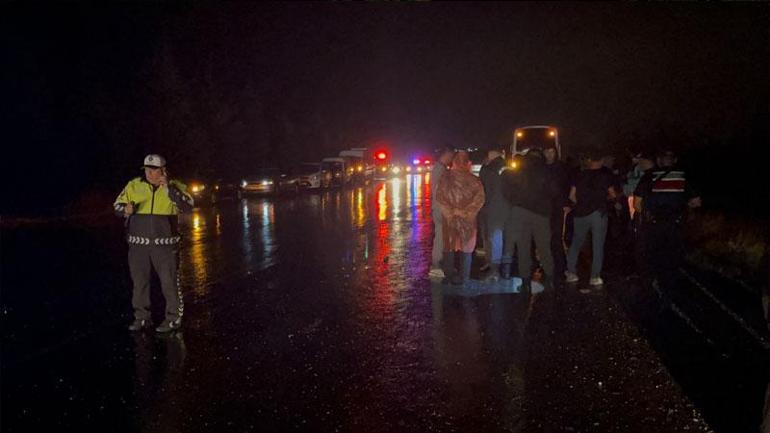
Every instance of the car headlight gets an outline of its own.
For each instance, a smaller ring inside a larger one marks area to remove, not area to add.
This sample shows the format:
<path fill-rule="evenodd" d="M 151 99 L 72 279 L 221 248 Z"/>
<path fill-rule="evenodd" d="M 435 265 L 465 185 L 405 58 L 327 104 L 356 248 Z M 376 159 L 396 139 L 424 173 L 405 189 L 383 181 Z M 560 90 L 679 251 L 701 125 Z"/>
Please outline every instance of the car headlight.
<path fill-rule="evenodd" d="M 400 167 L 396 167 L 398 166 L 395 167 L 394 166 L 392 170 L 394 174 L 396 174 L 400 173 L 401 170 Z"/>
<path fill-rule="evenodd" d="M 205 188 L 205 185 L 198 185 L 196 184 L 191 186 L 191 191 L 194 193 L 202 192 Z"/>
<path fill-rule="evenodd" d="M 266 186 L 267 185 L 273 185 L 274 182 L 271 180 L 263 180 L 262 183 L 262 185 Z"/>
<path fill-rule="evenodd" d="M 412 171 L 411 170 L 411 167 L 408 166 L 404 169 L 408 172 Z"/>

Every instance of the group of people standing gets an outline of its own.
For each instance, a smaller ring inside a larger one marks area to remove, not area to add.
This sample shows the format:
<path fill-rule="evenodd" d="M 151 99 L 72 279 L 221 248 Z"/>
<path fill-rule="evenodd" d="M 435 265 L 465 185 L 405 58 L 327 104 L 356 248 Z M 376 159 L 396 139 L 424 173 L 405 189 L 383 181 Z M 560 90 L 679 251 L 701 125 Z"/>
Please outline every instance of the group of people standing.
<path fill-rule="evenodd" d="M 686 209 L 700 206 L 700 198 L 693 190 L 682 169 L 678 168 L 676 155 L 669 149 L 659 150 L 655 163 L 648 154 L 636 154 L 633 170 L 622 180 L 612 171 L 602 153 L 587 152 L 582 169 L 574 170 L 559 159 L 558 148 L 525 148 L 509 162 L 498 148 L 490 150 L 477 178 L 472 172 L 470 155 L 466 152 L 447 149 L 441 152 L 431 173 L 432 216 L 434 227 L 431 276 L 441 278 L 443 284 L 462 285 L 470 279 L 472 259 L 479 233 L 486 250 L 485 280 L 509 279 L 515 275 L 520 277 L 525 290 L 545 290 L 561 283 L 577 283 L 580 278 L 577 271 L 578 256 L 590 232 L 592 240 L 592 260 L 589 285 L 603 285 L 601 274 L 604 260 L 604 246 L 609 224 L 629 228 L 618 232 L 632 245 L 625 250 L 637 251 L 634 270 L 646 273 L 664 296 L 669 293 L 682 253 L 680 226 Z M 192 210 L 193 200 L 184 184 L 167 176 L 165 159 L 159 155 L 146 155 L 142 169 L 144 173 L 130 181 L 115 200 L 115 213 L 126 220 L 129 265 L 133 286 L 134 320 L 128 328 L 134 332 L 150 327 L 150 275 L 153 268 L 159 276 L 166 303 L 165 320 L 155 330 L 161 334 L 181 328 L 183 305 L 178 278 L 178 243 L 177 214 Z M 573 227 L 570 243 L 567 227 Z"/>
<path fill-rule="evenodd" d="M 623 177 L 614 172 L 605 155 L 597 151 L 585 152 L 581 167 L 573 168 L 560 160 L 557 147 L 523 149 L 508 162 L 500 149 L 488 150 L 486 160 L 477 177 L 472 174 L 469 154 L 464 151 L 442 150 L 431 175 L 432 211 L 435 231 L 430 275 L 446 284 L 463 285 L 470 277 L 472 255 L 477 245 L 477 234 L 484 245 L 485 259 L 482 268 L 484 280 L 510 279 L 513 275 L 520 277 L 525 290 L 544 290 L 563 283 L 576 283 L 580 280 L 577 267 L 580 252 L 591 233 L 591 263 L 588 285 L 603 286 L 602 272 L 608 227 L 620 229 L 612 232 L 624 251 L 636 251 L 632 255 L 630 273 L 644 272 L 658 284 L 664 283 L 681 256 L 680 224 L 686 208 L 700 206 L 700 199 L 692 190 L 683 170 L 676 167 L 676 155 L 668 149 L 659 150 L 655 162 L 650 154 L 640 153 L 634 156 L 633 170 Z"/>

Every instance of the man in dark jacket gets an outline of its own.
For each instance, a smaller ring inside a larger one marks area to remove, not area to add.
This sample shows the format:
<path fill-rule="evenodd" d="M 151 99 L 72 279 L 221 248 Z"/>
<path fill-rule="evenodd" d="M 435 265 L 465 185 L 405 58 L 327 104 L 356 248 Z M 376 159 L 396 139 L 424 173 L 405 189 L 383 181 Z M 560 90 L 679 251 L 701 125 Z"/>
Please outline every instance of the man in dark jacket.
<path fill-rule="evenodd" d="M 503 256 L 503 278 L 510 277 L 510 265 L 515 247 L 518 254 L 519 274 L 523 280 L 525 287 L 530 287 L 533 261 L 531 254 L 532 241 L 534 240 L 539 260 L 545 274 L 543 286 L 548 287 L 553 279 L 553 259 L 550 246 L 551 242 L 550 217 L 551 211 L 551 189 L 542 153 L 539 149 L 524 150 L 524 156 L 518 160 L 516 167 L 505 171 L 502 179 L 503 193 L 509 204 L 509 215 L 506 226 L 505 245 Z"/>
<path fill-rule="evenodd" d="M 479 176 L 485 191 L 485 200 L 483 212 L 486 230 L 485 247 L 490 268 L 488 277 L 493 280 L 498 278 L 502 254 L 505 221 L 508 215 L 509 206 L 502 194 L 501 174 L 505 167 L 502 151 L 496 149 L 488 151 L 488 163 L 481 168 Z"/>
<path fill-rule="evenodd" d="M 640 181 L 634 193 L 635 198 L 634 205 L 637 211 L 642 217 L 642 234 L 646 264 L 645 269 L 663 298 L 663 306 L 668 305 L 668 296 L 676 284 L 676 277 L 683 256 L 684 250 L 681 228 L 682 221 L 688 208 L 696 208 L 701 206 L 700 196 L 695 192 L 684 170 L 678 167 L 676 154 L 667 146 L 658 151 L 657 167 L 647 171 Z"/>
<path fill-rule="evenodd" d="M 554 143 L 550 143 L 550 146 L 545 148 L 543 152 L 545 159 L 545 166 L 549 181 L 550 188 L 551 208 L 550 218 L 551 240 L 550 246 L 554 261 L 554 273 L 555 279 L 560 279 L 566 270 L 566 261 L 565 248 L 566 214 L 563 209 L 568 196 L 570 187 L 569 180 L 569 172 L 566 164 L 558 159 L 558 154 Z"/>

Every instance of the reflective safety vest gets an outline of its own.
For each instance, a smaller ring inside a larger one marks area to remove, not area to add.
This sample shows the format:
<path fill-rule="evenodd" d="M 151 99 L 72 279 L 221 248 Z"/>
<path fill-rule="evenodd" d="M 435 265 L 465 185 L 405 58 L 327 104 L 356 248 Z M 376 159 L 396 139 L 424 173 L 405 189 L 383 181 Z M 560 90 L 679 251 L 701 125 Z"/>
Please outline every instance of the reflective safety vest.
<path fill-rule="evenodd" d="M 117 198 L 114 205 L 116 211 L 121 214 L 127 204 L 134 203 L 134 213 L 129 217 L 127 239 L 130 244 L 141 245 L 173 245 L 178 243 L 180 239 L 177 229 L 177 217 L 180 205 L 191 208 L 193 201 L 184 184 L 175 180 L 171 180 L 168 187 L 163 186 L 159 187 L 154 186 L 141 177 L 137 177 L 129 182 Z M 172 195 L 176 197 L 176 201 L 172 199 Z"/>
<path fill-rule="evenodd" d="M 151 215 L 177 215 L 179 210 L 174 202 L 170 199 L 168 188 L 163 186 L 159 187 L 154 186 L 141 177 L 137 177 L 129 182 L 117 198 L 115 202 L 116 207 L 121 204 L 125 205 L 130 203 L 134 203 L 134 214 L 138 215 L 142 214 Z M 192 201 L 185 184 L 176 180 L 172 180 L 168 183 L 176 188 L 183 194 Z"/>

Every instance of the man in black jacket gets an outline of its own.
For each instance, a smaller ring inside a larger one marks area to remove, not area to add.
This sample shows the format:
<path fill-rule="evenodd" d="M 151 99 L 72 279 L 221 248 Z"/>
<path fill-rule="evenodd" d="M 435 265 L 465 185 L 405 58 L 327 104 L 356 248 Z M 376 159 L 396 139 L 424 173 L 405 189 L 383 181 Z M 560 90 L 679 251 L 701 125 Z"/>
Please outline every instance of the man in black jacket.
<path fill-rule="evenodd" d="M 570 187 L 569 171 L 565 163 L 559 160 L 557 150 L 554 144 L 550 142 L 550 146 L 545 148 L 543 152 L 545 159 L 545 166 L 547 175 L 549 180 L 551 205 L 550 218 L 551 240 L 550 246 L 554 262 L 554 273 L 555 279 L 560 279 L 566 270 L 566 266 L 565 243 L 564 238 L 566 227 L 566 214 L 563 209 L 564 205 L 568 198 Z"/>
<path fill-rule="evenodd" d="M 670 293 L 677 285 L 678 268 L 684 256 L 684 247 L 681 229 L 686 210 L 701 207 L 701 198 L 692 185 L 684 169 L 677 166 L 677 156 L 670 146 L 658 150 L 657 167 L 647 171 L 640 181 L 634 193 L 636 210 L 642 217 L 642 234 L 646 258 L 645 271 L 651 274 L 652 282 L 663 298 L 663 306 L 668 306 Z"/>
<path fill-rule="evenodd" d="M 526 287 L 530 285 L 532 273 L 532 264 L 531 247 L 534 240 L 539 260 L 545 274 L 543 286 L 548 287 L 553 279 L 553 259 L 550 246 L 551 240 L 550 220 L 551 206 L 551 188 L 541 149 L 524 150 L 524 155 L 518 162 L 516 167 L 505 171 L 502 179 L 503 193 L 510 206 L 509 215 L 506 226 L 506 238 L 503 262 L 503 277 L 509 277 L 514 248 L 517 250 L 519 273 Z"/>
<path fill-rule="evenodd" d="M 489 265 L 489 279 L 494 280 L 498 278 L 502 255 L 504 230 L 505 223 L 509 210 L 509 206 L 502 194 L 501 174 L 505 166 L 502 152 L 498 149 L 488 150 L 487 163 L 481 168 L 479 176 L 485 190 L 485 201 L 482 213 L 486 229 L 484 233 L 485 237 L 484 241 Z"/>

